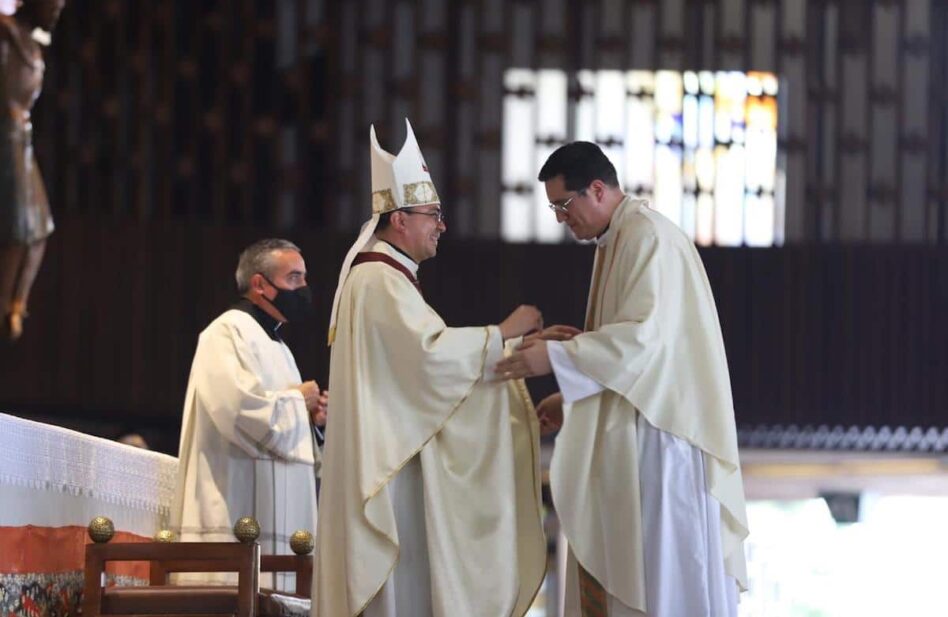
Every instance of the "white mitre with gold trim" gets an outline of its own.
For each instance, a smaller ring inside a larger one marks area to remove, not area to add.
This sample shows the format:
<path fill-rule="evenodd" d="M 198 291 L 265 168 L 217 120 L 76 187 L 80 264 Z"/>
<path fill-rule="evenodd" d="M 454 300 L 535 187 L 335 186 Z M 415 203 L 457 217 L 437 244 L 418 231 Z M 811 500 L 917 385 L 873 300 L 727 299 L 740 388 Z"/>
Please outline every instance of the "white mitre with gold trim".
<path fill-rule="evenodd" d="M 397 157 L 379 147 L 374 127 L 370 127 L 370 150 L 372 178 L 372 214 L 380 214 L 401 208 L 441 203 L 410 124 L 406 118 L 407 137 L 404 144 Z"/>
<path fill-rule="evenodd" d="M 374 125 L 370 127 L 370 149 L 372 192 L 372 216 L 363 226 L 357 239 L 348 252 L 342 266 L 333 302 L 329 332 L 329 344 L 333 344 L 340 295 L 354 258 L 372 238 L 381 215 L 399 209 L 434 204 L 440 204 L 440 200 L 410 124 L 406 117 L 406 140 L 397 156 L 382 149 L 377 140 Z"/>

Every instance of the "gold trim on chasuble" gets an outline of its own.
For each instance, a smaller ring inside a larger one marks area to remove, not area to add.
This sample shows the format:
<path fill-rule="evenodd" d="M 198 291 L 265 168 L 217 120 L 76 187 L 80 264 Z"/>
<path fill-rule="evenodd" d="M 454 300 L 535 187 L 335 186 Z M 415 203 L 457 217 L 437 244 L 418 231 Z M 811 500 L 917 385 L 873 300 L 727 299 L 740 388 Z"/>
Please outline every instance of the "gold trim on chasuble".
<path fill-rule="evenodd" d="M 531 448 L 532 458 L 539 461 L 540 455 L 535 446 L 539 444 L 540 437 L 539 432 L 539 423 L 533 401 L 524 379 L 519 379 L 509 382 L 514 385 L 515 391 L 523 403 L 526 410 L 526 416 L 527 430 L 530 434 Z M 534 472 L 534 498 L 537 503 L 542 503 L 542 478 L 537 478 Z M 535 600 L 543 585 L 543 577 L 542 577 L 532 595 L 531 605 Z M 542 511 L 538 512 L 542 522 Z M 504 358 L 509 356 L 505 349 Z"/>

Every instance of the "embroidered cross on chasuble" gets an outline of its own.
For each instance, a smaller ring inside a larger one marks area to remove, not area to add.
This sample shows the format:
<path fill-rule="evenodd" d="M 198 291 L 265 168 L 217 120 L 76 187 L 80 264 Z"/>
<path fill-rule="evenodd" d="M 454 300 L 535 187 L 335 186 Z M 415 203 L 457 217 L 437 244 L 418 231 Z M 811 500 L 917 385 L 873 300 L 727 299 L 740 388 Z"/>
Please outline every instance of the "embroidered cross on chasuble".
<path fill-rule="evenodd" d="M 417 278 L 406 267 L 390 256 L 386 254 L 378 252 L 363 252 L 357 254 L 353 261 L 352 266 L 354 267 L 362 263 L 381 262 L 390 266 L 401 272 L 415 287 L 420 293 L 422 292 L 421 285 Z"/>

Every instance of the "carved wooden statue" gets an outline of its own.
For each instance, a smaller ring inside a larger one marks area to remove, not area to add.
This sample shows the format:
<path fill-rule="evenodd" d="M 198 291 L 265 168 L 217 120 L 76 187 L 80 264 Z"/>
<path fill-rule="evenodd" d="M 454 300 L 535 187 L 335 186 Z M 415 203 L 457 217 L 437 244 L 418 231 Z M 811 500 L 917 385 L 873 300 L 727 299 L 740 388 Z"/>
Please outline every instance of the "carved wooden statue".
<path fill-rule="evenodd" d="M 54 228 L 46 192 L 33 150 L 32 137 L 31 109 L 41 90 L 45 65 L 40 45 L 49 41 L 49 33 L 55 24 L 66 0 L 24 0 L 13 15 L 0 15 L 0 314 L 4 320 L 0 324 L 0 332 L 12 339 L 18 339 L 22 332 L 30 291 L 43 258 L 46 240 Z"/>

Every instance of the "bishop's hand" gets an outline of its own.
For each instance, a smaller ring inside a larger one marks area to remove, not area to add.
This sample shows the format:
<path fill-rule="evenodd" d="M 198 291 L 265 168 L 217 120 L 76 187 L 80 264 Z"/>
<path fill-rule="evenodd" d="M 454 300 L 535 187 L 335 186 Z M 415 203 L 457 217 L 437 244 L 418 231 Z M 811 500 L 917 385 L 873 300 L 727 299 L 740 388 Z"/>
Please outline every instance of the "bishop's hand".
<path fill-rule="evenodd" d="M 530 341 L 522 343 L 516 351 L 496 365 L 495 372 L 501 379 L 507 380 L 546 375 L 553 371 L 547 351 L 547 341 L 538 339 Z"/>
<path fill-rule="evenodd" d="M 524 335 L 535 330 L 539 330 L 543 328 L 543 321 L 542 314 L 535 306 L 527 305 L 520 305 L 505 319 L 499 325 L 503 339 L 506 340 Z"/>

